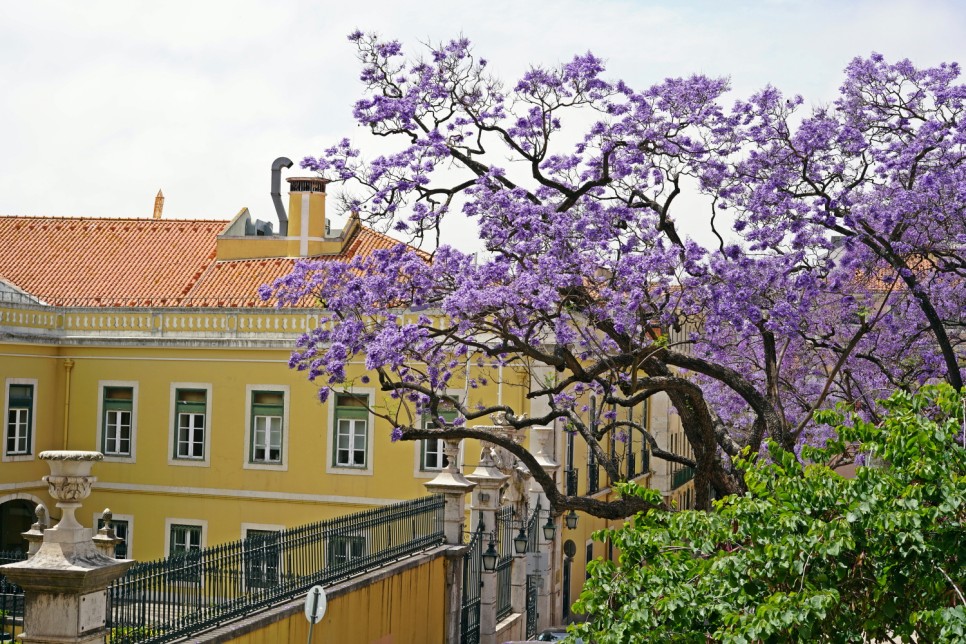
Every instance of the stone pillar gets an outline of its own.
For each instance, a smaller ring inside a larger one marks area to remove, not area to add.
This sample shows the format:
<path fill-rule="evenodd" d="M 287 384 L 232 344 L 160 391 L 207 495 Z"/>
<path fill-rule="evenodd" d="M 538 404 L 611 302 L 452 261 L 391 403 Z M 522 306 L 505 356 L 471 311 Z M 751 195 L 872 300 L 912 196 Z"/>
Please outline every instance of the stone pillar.
<path fill-rule="evenodd" d="M 558 528 L 553 541 L 548 541 L 544 538 L 543 529 L 550 514 L 549 500 L 542 488 L 535 480 L 531 478 L 529 494 L 530 506 L 535 508 L 539 505 L 541 512 L 537 522 L 537 539 L 538 549 L 536 553 L 528 554 L 528 567 L 531 574 L 537 575 L 538 596 L 537 600 L 538 612 L 538 628 L 542 629 L 559 623 L 559 613 L 557 609 L 558 585 L 558 577 L 562 577 L 562 553 L 559 545 L 560 541 L 559 518 L 554 521 Z M 556 482 L 559 490 L 562 484 L 560 477 L 560 464 L 552 457 L 552 446 L 554 438 L 555 426 L 539 427 L 535 426 L 531 428 L 530 445 L 536 460 L 541 466 Z"/>
<path fill-rule="evenodd" d="M 128 560 L 117 560 L 104 554 L 92 539 L 92 530 L 79 524 L 74 514 L 96 480 L 91 474 L 93 463 L 104 458 L 99 452 L 45 451 L 40 454 L 40 459 L 47 461 L 52 473 L 44 479 L 63 516 L 56 527 L 43 530 L 43 540 L 37 552 L 28 560 L 0 567 L 1 572 L 25 590 L 25 622 L 21 641 L 26 644 L 85 644 L 104 643 L 107 632 L 107 587 L 135 562 Z"/>
<path fill-rule="evenodd" d="M 526 554 L 517 554 L 514 550 L 514 555 L 511 570 L 511 604 L 515 613 L 523 614 L 524 618 L 521 622 L 524 626 L 518 635 L 513 636 L 522 640 L 525 636 L 526 593 L 527 559 Z"/>
<path fill-rule="evenodd" d="M 460 638 L 460 624 L 463 589 L 463 564 L 466 547 L 462 544 L 462 536 L 465 520 L 465 496 L 474 489 L 475 485 L 466 479 L 458 469 L 459 439 L 445 439 L 443 445 L 443 450 L 447 460 L 447 466 L 431 481 L 424 484 L 430 493 L 444 495 L 444 532 L 446 543 L 450 545 L 445 557 L 445 582 L 446 594 L 444 600 L 444 642 L 457 642 Z"/>
<path fill-rule="evenodd" d="M 496 521 L 496 513 L 499 506 L 499 497 L 500 489 L 509 477 L 501 472 L 494 466 L 491 447 L 485 445 L 479 465 L 467 479 L 476 484 L 472 499 L 471 509 L 473 518 L 478 516 L 486 534 L 483 545 L 486 550 L 495 539 Z M 497 572 L 483 570 L 482 577 L 480 623 L 480 644 L 496 644 Z"/>

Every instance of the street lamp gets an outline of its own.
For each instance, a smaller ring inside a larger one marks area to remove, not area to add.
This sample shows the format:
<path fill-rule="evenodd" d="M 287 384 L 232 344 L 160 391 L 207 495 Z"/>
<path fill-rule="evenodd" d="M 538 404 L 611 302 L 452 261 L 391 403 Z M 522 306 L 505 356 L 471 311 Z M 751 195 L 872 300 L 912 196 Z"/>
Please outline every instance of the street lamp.
<path fill-rule="evenodd" d="M 513 541 L 516 554 L 526 554 L 529 540 L 524 528 L 522 524 L 520 530 L 520 531 Z"/>
<path fill-rule="evenodd" d="M 553 521 L 553 517 L 548 514 L 548 519 L 546 524 L 542 528 L 544 536 L 547 541 L 552 541 L 555 535 L 556 527 Z"/>
<path fill-rule="evenodd" d="M 578 521 L 578 517 L 577 513 L 572 509 L 565 517 L 565 523 L 567 528 L 571 530 L 575 529 L 577 525 Z"/>
<path fill-rule="evenodd" d="M 486 551 L 482 554 L 483 570 L 489 572 L 495 571 L 497 562 L 499 556 L 495 548 L 495 542 L 492 534 Z"/>

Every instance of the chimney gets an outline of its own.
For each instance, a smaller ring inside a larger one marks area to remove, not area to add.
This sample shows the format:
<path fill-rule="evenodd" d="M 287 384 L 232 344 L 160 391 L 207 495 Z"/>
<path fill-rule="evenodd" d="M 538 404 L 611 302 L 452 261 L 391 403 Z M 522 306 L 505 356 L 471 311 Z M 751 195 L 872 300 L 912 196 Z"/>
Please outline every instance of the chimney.
<path fill-rule="evenodd" d="M 297 237 L 299 241 L 299 256 L 304 257 L 309 255 L 309 242 L 322 242 L 325 236 L 325 186 L 330 181 L 317 177 L 292 177 L 285 179 L 290 183 L 289 194 L 289 207 L 287 232 L 289 237 Z"/>
<path fill-rule="evenodd" d="M 163 208 L 164 198 L 162 191 L 161 192 L 160 188 L 157 194 L 155 200 L 153 215 L 153 219 L 158 220 L 162 218 L 162 212 Z"/>

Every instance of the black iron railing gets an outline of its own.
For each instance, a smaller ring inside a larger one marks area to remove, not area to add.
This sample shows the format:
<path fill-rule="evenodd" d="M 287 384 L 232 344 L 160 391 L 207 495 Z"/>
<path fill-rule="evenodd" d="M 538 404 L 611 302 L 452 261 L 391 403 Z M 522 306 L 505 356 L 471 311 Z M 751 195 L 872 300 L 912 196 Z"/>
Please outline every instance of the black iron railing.
<path fill-rule="evenodd" d="M 461 603 L 461 620 L 460 625 L 461 631 L 460 644 L 478 644 L 480 639 L 480 619 L 482 575 L 482 560 L 484 535 L 482 518 L 478 529 L 468 535 L 469 540 L 467 550 L 464 556 L 463 577 L 463 585 Z"/>
<path fill-rule="evenodd" d="M 587 477 L 587 494 L 590 495 L 599 491 L 599 467 L 593 453 L 591 453 L 588 460 Z"/>
<path fill-rule="evenodd" d="M 248 615 L 264 607 L 292 599 L 316 584 L 327 584 L 380 567 L 400 558 L 443 543 L 443 497 L 431 496 L 281 531 L 274 535 L 257 537 L 202 549 L 155 561 L 136 564 L 110 588 L 111 644 L 156 643 L 173 641 Z"/>
<path fill-rule="evenodd" d="M 538 616 L 538 583 L 536 575 L 527 575 L 526 580 L 526 638 L 530 640 L 534 639 L 537 633 Z"/>
<path fill-rule="evenodd" d="M 578 493 L 578 469 L 573 468 L 565 470 L 565 477 L 566 495 L 571 496 L 576 496 Z"/>
<path fill-rule="evenodd" d="M 497 579 L 497 621 L 501 620 L 512 613 L 512 604 L 511 600 L 512 584 L 511 572 L 513 560 L 513 546 L 515 515 L 513 506 L 504 506 L 497 511 L 496 522 L 496 541 L 498 556 L 496 567 Z"/>
<path fill-rule="evenodd" d="M 23 589 L 6 578 L 0 569 L 0 642 L 11 641 L 16 641 L 19 634 L 23 632 L 24 598 Z M 26 553 L 19 551 L 0 551 L 0 565 L 15 563 L 26 559 Z"/>
<path fill-rule="evenodd" d="M 672 490 L 682 486 L 694 478 L 695 472 L 694 468 L 690 466 L 684 466 L 672 472 Z"/>
<path fill-rule="evenodd" d="M 527 521 L 526 530 L 528 541 L 527 552 L 531 553 L 535 553 L 539 552 L 539 541 L 540 529 L 539 518 L 541 509 L 539 499 L 533 511 L 530 515 Z"/>
<path fill-rule="evenodd" d="M 642 446 L 640 454 L 641 474 L 646 474 L 650 472 L 650 452 L 646 446 Z"/>

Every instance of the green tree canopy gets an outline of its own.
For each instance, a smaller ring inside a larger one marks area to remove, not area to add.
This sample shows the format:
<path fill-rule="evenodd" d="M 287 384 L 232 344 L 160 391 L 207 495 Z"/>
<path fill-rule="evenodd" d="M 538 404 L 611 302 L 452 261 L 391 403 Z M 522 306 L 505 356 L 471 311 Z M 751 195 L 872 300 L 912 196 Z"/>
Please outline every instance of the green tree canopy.
<path fill-rule="evenodd" d="M 738 464 L 744 469 L 749 493 L 716 501 L 712 512 L 642 512 L 621 528 L 598 532 L 597 539 L 610 539 L 621 554 L 617 563 L 600 560 L 590 563 L 590 577 L 574 610 L 589 614 L 589 621 L 575 628 L 584 638 L 600 642 L 759 642 L 966 641 L 966 533 L 966 467 L 964 397 L 947 385 L 926 387 L 917 394 L 896 393 L 885 404 L 889 415 L 877 424 L 827 411 L 820 420 L 835 426 L 838 438 L 823 449 L 804 448 L 803 460 L 771 443 L 770 458 L 742 458 Z M 828 467 L 840 455 L 857 451 L 867 456 L 871 466 L 859 466 L 855 478 L 844 478 Z M 652 498 L 658 492 L 623 483 L 622 494 Z"/>

